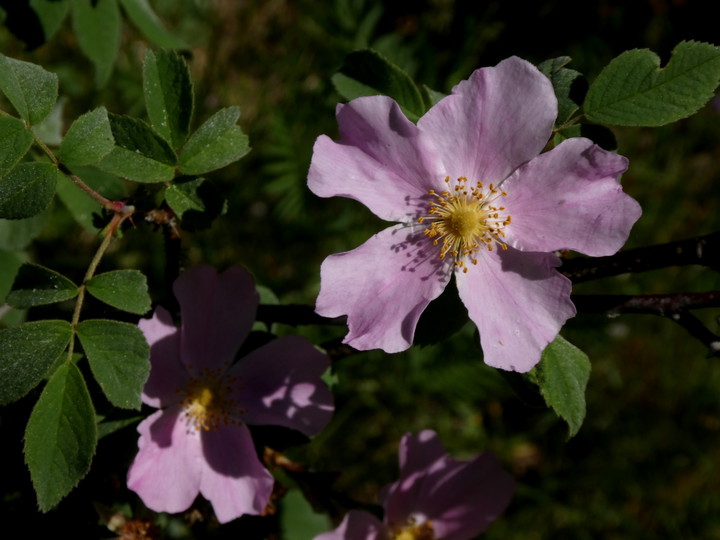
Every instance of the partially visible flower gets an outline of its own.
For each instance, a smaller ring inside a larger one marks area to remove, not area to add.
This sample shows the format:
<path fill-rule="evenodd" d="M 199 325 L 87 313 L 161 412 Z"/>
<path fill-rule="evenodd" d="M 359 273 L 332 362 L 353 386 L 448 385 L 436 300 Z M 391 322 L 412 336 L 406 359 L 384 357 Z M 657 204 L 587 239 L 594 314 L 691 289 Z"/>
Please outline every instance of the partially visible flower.
<path fill-rule="evenodd" d="M 148 507 L 156 511 L 179 512 L 188 508 L 199 493 L 211 502 L 218 519 L 222 524 L 244 514 L 261 514 L 268 504 L 274 479 L 260 462 L 247 424 L 286 426 L 310 436 L 318 432 L 328 423 L 333 410 L 332 395 L 320 378 L 330 361 L 303 338 L 296 336 L 282 337 L 254 350 L 234 364 L 235 355 L 251 330 L 258 304 L 258 296 L 251 278 L 243 268 L 234 267 L 220 275 L 210 266 L 197 266 L 189 269 L 174 282 L 174 292 L 181 309 L 181 326 L 176 328 L 168 311 L 158 306 L 152 318 L 140 320 L 139 326 L 151 346 L 151 372 L 142 395 L 143 402 L 160 409 L 139 424 L 139 451 L 128 473 L 128 487 L 137 493 Z"/>
<path fill-rule="evenodd" d="M 355 250 L 329 256 L 321 266 L 321 288 L 316 307 L 318 314 L 328 317 L 347 315 L 349 331 L 344 342 L 360 350 L 378 348 L 395 353 L 411 346 L 418 319 L 429 303 L 441 294 L 454 273 L 459 294 L 479 332 L 486 364 L 510 370 L 529 371 L 540 359 L 542 351 L 555 337 L 566 320 L 577 313 L 570 299 L 571 282 L 554 268 L 561 263 L 552 251 L 570 249 L 594 256 L 612 255 L 624 244 L 641 211 L 638 203 L 623 192 L 617 178 L 627 169 L 627 158 L 603 150 L 586 138 L 572 138 L 541 154 L 551 135 L 557 114 L 557 101 L 550 80 L 531 64 L 514 56 L 493 67 L 478 69 L 414 124 L 405 117 L 396 102 L 385 96 L 360 97 L 336 109 L 340 138 L 336 143 L 324 135 L 316 139 L 307 186 L 320 197 L 343 196 L 360 201 L 380 218 L 397 224 L 377 233 Z"/>
<path fill-rule="evenodd" d="M 382 489 L 381 499 L 385 514 L 383 521 L 364 511 L 350 510 L 336 530 L 316 536 L 314 540 L 469 540 L 484 531 L 508 506 L 514 490 L 514 481 L 501 467 L 495 456 L 488 452 L 481 453 L 469 462 L 459 461 L 448 456 L 434 430 L 426 430 L 415 436 L 406 433 L 400 444 L 400 479 Z"/>

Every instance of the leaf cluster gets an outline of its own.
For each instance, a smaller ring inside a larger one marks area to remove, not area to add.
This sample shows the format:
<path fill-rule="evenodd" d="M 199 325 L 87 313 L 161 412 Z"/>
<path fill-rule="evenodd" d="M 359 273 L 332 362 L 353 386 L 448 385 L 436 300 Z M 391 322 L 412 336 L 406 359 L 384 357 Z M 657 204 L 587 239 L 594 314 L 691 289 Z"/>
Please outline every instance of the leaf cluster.
<path fill-rule="evenodd" d="M 10 234 L 27 229 L 25 241 L 16 243 L 18 251 L 40 230 L 31 226 L 49 206 L 56 192 L 80 223 L 87 226 L 87 203 L 113 215 L 102 234 L 106 236 L 80 285 L 50 268 L 23 262 L 24 255 L 19 251 L 0 258 L 0 271 L 15 278 L 5 300 L 18 311 L 61 302 L 76 302 L 72 322 L 55 319 L 26 322 L 0 331 L 0 406 L 17 401 L 46 381 L 30 417 L 25 434 L 25 456 L 41 510 L 49 510 L 70 491 L 89 470 L 97 443 L 98 429 L 93 399 L 79 363 L 86 359 L 89 370 L 110 405 L 123 409 L 140 409 L 142 388 L 149 374 L 149 347 L 138 326 L 114 319 L 79 319 L 86 294 L 113 308 L 136 315 L 148 313 L 151 303 L 145 274 L 137 270 L 117 270 L 95 274 L 99 260 L 122 223 L 136 211 L 132 205 L 107 199 L 83 180 L 101 174 L 113 184 L 155 185 L 154 198 L 187 229 L 205 229 L 225 210 L 225 199 L 201 176 L 236 161 L 249 151 L 248 139 L 237 124 L 240 112 L 236 106 L 220 109 L 192 132 L 194 95 L 187 64 L 177 53 L 166 49 L 147 52 L 143 66 L 143 89 L 149 121 L 112 113 L 101 106 L 74 119 L 63 136 L 53 143 L 44 141 L 38 128 L 50 117 L 58 101 L 58 77 L 35 64 L 0 55 L 0 88 L 19 117 L 2 112 L 0 118 L 0 223 L 10 228 Z M 86 2 L 72 3 L 77 24 L 91 24 L 87 10 L 118 8 L 115 2 L 99 2 L 95 7 Z M 75 354 L 76 337 L 83 354 Z M 122 2 L 140 8 L 144 2 Z"/>

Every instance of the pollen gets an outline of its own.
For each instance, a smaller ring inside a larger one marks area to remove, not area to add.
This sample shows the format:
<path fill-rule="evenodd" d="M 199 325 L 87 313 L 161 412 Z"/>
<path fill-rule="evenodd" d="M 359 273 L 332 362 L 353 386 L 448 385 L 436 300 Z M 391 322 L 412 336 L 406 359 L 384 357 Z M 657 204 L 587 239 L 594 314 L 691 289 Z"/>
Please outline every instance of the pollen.
<path fill-rule="evenodd" d="M 451 181 L 450 177 L 445 177 L 447 188 L 440 193 L 433 190 L 427 191 L 431 198 L 428 204 L 427 214 L 419 218 L 418 222 L 429 225 L 423 232 L 435 245 L 440 246 L 439 258 L 444 259 L 449 256 L 453 258 L 455 267 L 467 273 L 469 263 L 476 265 L 478 254 L 482 248 L 491 251 L 496 248 L 507 250 L 504 230 L 512 221 L 511 216 L 505 213 L 505 208 L 497 202 L 508 194 L 492 184 L 485 186 L 482 182 L 470 183 L 466 177 L 460 177 L 455 181 Z"/>
<path fill-rule="evenodd" d="M 216 430 L 226 425 L 240 424 L 239 416 L 246 411 L 240 407 L 233 395 L 235 390 L 242 388 L 239 382 L 239 378 L 225 374 L 225 370 L 204 369 L 195 376 L 192 376 L 182 393 L 184 397 L 181 402 L 188 425 L 198 431 Z"/>
<path fill-rule="evenodd" d="M 425 521 L 419 524 L 418 524 L 414 518 L 410 518 L 404 526 L 390 525 L 391 540 L 435 540 L 436 538 L 434 531 L 433 526 L 431 521 Z"/>

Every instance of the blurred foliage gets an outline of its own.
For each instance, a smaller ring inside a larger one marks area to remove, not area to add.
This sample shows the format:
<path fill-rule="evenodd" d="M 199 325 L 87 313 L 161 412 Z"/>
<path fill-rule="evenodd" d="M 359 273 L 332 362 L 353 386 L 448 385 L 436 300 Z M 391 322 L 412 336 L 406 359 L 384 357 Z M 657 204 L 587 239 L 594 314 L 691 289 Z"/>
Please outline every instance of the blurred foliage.
<path fill-rule="evenodd" d="M 353 200 L 316 198 L 304 187 L 314 139 L 322 132 L 334 136 L 337 96 L 330 80 L 351 50 L 371 46 L 433 90 L 445 92 L 476 69 L 515 54 L 536 63 L 565 54 L 591 82 L 608 61 L 626 49 L 650 47 L 667 62 L 670 50 L 683 38 L 718 42 L 713 3 L 665 0 L 564 2 L 441 0 L 390 1 L 368 0 L 294 0 L 234 1 L 160 0 L 151 3 L 167 28 L 191 46 L 187 54 L 197 99 L 194 122 L 198 126 L 220 107 L 239 106 L 252 151 L 244 160 L 208 177 L 229 202 L 227 212 L 208 230 L 182 236 L 181 264 L 245 265 L 285 303 L 313 303 L 319 286 L 319 265 L 326 255 L 356 247 L 384 224 Z M 339 472 L 334 488 L 362 503 L 375 503 L 380 486 L 397 478 L 397 443 L 404 432 L 435 428 L 453 456 L 467 459 L 481 449 L 493 449 L 518 480 L 517 494 L 505 515 L 489 529 L 484 538 L 563 539 L 720 538 L 720 368 L 703 347 L 670 321 L 650 316 L 581 316 L 569 322 L 564 336 L 587 353 L 592 363 L 586 421 L 576 437 L 566 442 L 566 425 L 547 409 L 534 407 L 514 394 L 496 371 L 483 365 L 474 327 L 469 323 L 447 343 L 390 356 L 373 352 L 348 357 L 335 365 L 337 412 L 333 422 L 307 447 L 288 450 L 288 455 L 319 470 Z M 717 109 L 710 105 L 691 118 L 662 128 L 615 129 L 619 152 L 631 157 L 630 169 L 623 177 L 624 188 L 642 204 L 645 213 L 631 234 L 629 248 L 709 233 L 720 229 L 717 183 L 720 172 L 720 120 Z M 18 524 L 27 534 L 50 531 L 82 538 L 111 537 L 98 508 L 112 507 L 141 517 L 149 515 L 125 486 L 124 474 L 136 451 L 134 427 L 124 427 L 101 439 L 91 473 L 57 509 L 38 518 L 29 476 L 22 457 L 22 435 L 35 394 L 0 411 L 3 467 L 0 513 L 7 526 Z M 81 52 L 67 19 L 50 42 L 31 50 L 5 29 L 0 29 L 0 52 L 39 64 L 59 75 L 65 118 L 74 118 L 102 104 L 112 113 L 143 116 L 141 66 L 147 44 L 135 27 L 123 25 L 114 73 L 103 88 L 97 89 L 91 63 Z M 96 234 L 79 225 L 57 199 L 38 239 L 26 249 L 26 259 L 55 269 L 78 283 L 99 241 Z M 139 268 L 147 273 L 152 298 L 167 305 L 177 251 L 151 223 L 137 222 L 110 251 L 101 269 Z M 707 269 L 688 266 L 583 283 L 574 292 L 630 294 L 720 289 L 720 276 Z M 163 517 L 162 525 L 169 539 L 201 534 L 188 520 Z M 237 534 L 249 539 L 258 519 L 243 519 L 219 530 L 210 527 L 206 537 Z M 317 343 L 343 335 L 343 329 L 300 329 Z M 50 315 L 69 318 L 60 306 L 30 308 L 30 318 Z M 717 309 L 700 314 L 712 330 L 718 332 Z M 105 306 L 88 305 L 86 316 L 102 316 Z M 35 218 L 26 227 L 43 227 L 43 221 Z"/>

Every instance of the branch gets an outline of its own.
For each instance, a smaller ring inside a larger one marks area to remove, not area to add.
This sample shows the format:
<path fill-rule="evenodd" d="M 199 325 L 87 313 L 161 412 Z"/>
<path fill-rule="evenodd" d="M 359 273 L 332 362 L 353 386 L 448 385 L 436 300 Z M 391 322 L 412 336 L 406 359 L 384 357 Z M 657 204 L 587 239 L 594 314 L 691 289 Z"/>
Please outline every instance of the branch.
<path fill-rule="evenodd" d="M 653 314 L 661 316 L 670 316 L 675 313 L 695 309 L 720 307 L 720 291 L 711 291 L 702 293 L 687 293 L 644 295 L 571 295 L 571 299 L 579 312 L 588 313 L 604 313 L 609 316 L 632 313 L 643 314 Z"/>
<path fill-rule="evenodd" d="M 706 235 L 690 239 L 623 251 L 611 256 L 590 258 L 580 257 L 569 259 L 564 259 L 559 271 L 571 279 L 575 283 L 617 275 L 630 272 L 634 273 L 652 270 L 671 266 L 702 265 L 720 271 L 720 231 Z"/>
<path fill-rule="evenodd" d="M 711 291 L 704 293 L 687 293 L 652 295 L 575 295 L 571 297 L 579 312 L 592 313 L 604 313 L 610 317 L 631 313 L 642 314 L 653 314 L 667 318 L 680 325 L 709 349 L 711 356 L 720 357 L 720 337 L 708 329 L 695 315 L 691 314 L 688 310 L 715 307 L 720 307 L 720 291 Z"/>

